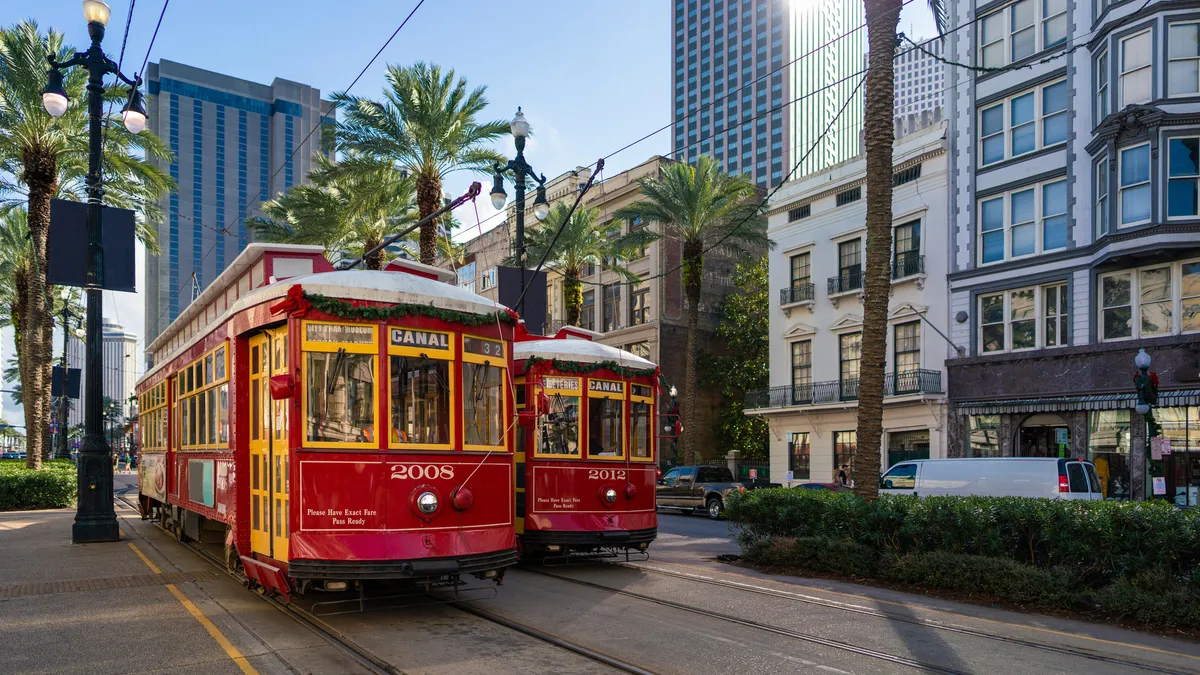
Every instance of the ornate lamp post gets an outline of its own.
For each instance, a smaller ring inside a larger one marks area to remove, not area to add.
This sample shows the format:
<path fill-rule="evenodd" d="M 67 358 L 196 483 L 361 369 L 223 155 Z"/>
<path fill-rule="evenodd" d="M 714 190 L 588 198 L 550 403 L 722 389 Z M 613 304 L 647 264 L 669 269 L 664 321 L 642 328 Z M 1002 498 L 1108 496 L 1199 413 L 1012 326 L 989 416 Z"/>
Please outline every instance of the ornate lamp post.
<path fill-rule="evenodd" d="M 509 127 L 514 138 L 517 153 L 516 158 L 503 165 L 496 164 L 494 168 L 494 184 L 490 195 L 493 206 L 498 210 L 505 208 L 507 195 L 504 189 L 504 174 L 510 171 L 513 175 L 513 182 L 515 186 L 516 207 L 516 253 L 521 274 L 520 285 L 520 305 L 516 308 L 519 314 L 524 314 L 524 304 L 526 257 L 526 250 L 524 236 L 524 219 L 526 184 L 526 177 L 531 178 L 538 184 L 533 208 L 535 217 L 540 221 L 544 220 L 550 211 L 545 191 L 545 176 L 537 174 L 525 159 L 523 153 L 529 131 L 529 125 L 519 107 Z"/>
<path fill-rule="evenodd" d="M 1149 469 L 1149 463 L 1153 461 L 1151 451 L 1151 439 L 1158 435 L 1158 426 L 1153 414 L 1153 406 L 1157 403 L 1158 391 L 1158 378 L 1156 373 L 1150 371 L 1151 357 L 1144 349 L 1139 349 L 1139 353 L 1135 356 L 1134 363 L 1139 372 L 1134 377 L 1134 383 L 1138 394 L 1134 412 L 1143 415 L 1145 424 L 1144 460 Z"/>
<path fill-rule="evenodd" d="M 60 63 L 49 56 L 48 82 L 43 92 L 43 104 L 49 114 L 58 118 L 66 112 L 69 102 L 64 88 L 62 71 L 79 65 L 88 71 L 89 144 L 87 230 L 88 250 L 86 276 L 87 317 L 85 345 L 85 433 L 79 452 L 77 513 L 72 532 L 73 543 L 118 541 L 119 533 L 113 505 L 113 471 L 111 449 L 105 439 L 102 383 L 103 355 L 101 342 L 103 265 L 101 202 L 103 192 L 101 184 L 104 76 L 112 74 L 130 87 L 129 100 L 122 113 L 125 127 L 132 133 L 139 133 L 145 128 L 146 114 L 139 89 L 141 78 L 131 79 L 119 72 L 118 65 L 106 56 L 101 47 L 110 8 L 103 0 L 84 0 L 82 4 L 92 46 L 84 52 L 76 52 L 70 60 Z"/>

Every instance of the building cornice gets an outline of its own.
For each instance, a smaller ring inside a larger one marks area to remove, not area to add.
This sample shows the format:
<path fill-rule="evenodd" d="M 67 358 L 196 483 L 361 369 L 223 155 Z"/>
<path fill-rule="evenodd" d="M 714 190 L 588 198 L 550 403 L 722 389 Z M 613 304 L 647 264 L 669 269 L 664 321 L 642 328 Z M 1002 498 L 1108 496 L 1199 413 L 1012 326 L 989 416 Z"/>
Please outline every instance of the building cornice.
<path fill-rule="evenodd" d="M 767 216 L 779 215 L 793 208 L 825 198 L 867 184 L 864 176 L 845 182 L 824 189 L 814 194 L 799 196 L 788 201 L 767 211 Z M 894 165 L 893 173 L 897 173 L 947 153 L 944 147 L 939 148 L 925 152 Z"/>

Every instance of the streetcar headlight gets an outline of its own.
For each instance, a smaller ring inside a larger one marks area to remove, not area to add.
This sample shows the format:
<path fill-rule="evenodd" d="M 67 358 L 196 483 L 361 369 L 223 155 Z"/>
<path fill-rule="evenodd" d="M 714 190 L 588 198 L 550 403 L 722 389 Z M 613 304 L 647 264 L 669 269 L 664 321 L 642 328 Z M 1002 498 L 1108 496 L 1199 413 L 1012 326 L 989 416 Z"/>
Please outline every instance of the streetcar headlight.
<path fill-rule="evenodd" d="M 615 502 L 617 498 L 617 492 L 613 489 L 609 488 L 604 494 L 604 499 L 610 504 Z"/>
<path fill-rule="evenodd" d="M 417 497 L 417 506 L 420 511 L 425 514 L 432 514 L 438 509 L 439 503 L 438 497 L 432 492 L 424 492 Z"/>

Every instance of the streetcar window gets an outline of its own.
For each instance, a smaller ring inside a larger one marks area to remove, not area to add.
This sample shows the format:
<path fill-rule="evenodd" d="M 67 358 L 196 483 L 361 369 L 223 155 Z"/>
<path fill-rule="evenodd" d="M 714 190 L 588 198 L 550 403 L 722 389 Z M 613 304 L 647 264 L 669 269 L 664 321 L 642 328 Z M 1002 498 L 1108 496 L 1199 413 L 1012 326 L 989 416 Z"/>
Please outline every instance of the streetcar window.
<path fill-rule="evenodd" d="M 218 391 L 215 387 L 207 393 L 209 426 L 208 427 L 207 443 L 214 445 L 218 443 L 218 430 L 219 426 L 218 413 Z"/>
<path fill-rule="evenodd" d="M 250 408 L 251 416 L 251 436 L 253 440 L 260 440 L 260 430 L 262 426 L 260 400 L 260 388 L 257 382 L 251 382 L 250 388 L 251 390 L 251 404 Z"/>
<path fill-rule="evenodd" d="M 633 401 L 631 405 L 631 446 L 630 450 L 633 458 L 646 459 L 651 458 L 651 443 L 650 432 L 652 428 L 651 421 L 651 404 L 644 402 Z"/>
<path fill-rule="evenodd" d="M 198 445 L 205 445 L 207 442 L 207 392 L 202 392 L 191 399 L 192 405 L 198 407 L 198 413 L 196 417 L 196 436 L 193 442 Z"/>
<path fill-rule="evenodd" d="M 209 354 L 205 359 L 205 377 L 204 384 L 211 384 L 214 380 L 214 360 L 213 355 Z"/>
<path fill-rule="evenodd" d="M 373 356 L 366 354 L 352 354 L 342 350 L 336 352 L 306 352 L 307 388 L 307 410 L 306 433 L 308 441 L 334 443 L 370 443 L 375 441 L 375 377 Z"/>
<path fill-rule="evenodd" d="M 390 356 L 391 417 L 390 430 L 390 441 L 394 444 L 435 444 L 444 445 L 450 443 L 450 422 L 449 362 L 414 357 Z"/>
<path fill-rule="evenodd" d="M 256 345 L 251 348 L 251 355 L 250 359 L 251 367 L 251 374 L 255 375 L 259 374 L 259 355 L 260 347 Z"/>
<path fill-rule="evenodd" d="M 624 401 L 618 399 L 602 398 L 590 398 L 588 416 L 588 457 L 624 457 L 622 439 L 622 420 L 624 409 Z"/>
<path fill-rule="evenodd" d="M 220 386 L 218 390 L 219 402 L 219 441 L 223 444 L 229 442 L 229 409 L 228 384 Z"/>
<path fill-rule="evenodd" d="M 538 426 L 538 454 L 568 455 L 577 456 L 579 452 L 579 413 L 580 397 L 553 394 L 549 397 L 549 412 L 541 418 L 541 422 Z"/>
<path fill-rule="evenodd" d="M 463 402 L 465 445 L 486 446 L 502 445 L 505 428 L 502 420 L 503 376 L 501 368 L 483 364 L 463 362 Z"/>
<path fill-rule="evenodd" d="M 223 346 L 217 349 L 215 353 L 215 377 L 218 381 L 226 378 L 226 348 Z"/>
<path fill-rule="evenodd" d="M 189 425 L 190 419 L 188 402 L 185 400 L 180 404 L 182 418 L 182 422 L 181 426 L 184 430 L 182 434 L 182 441 L 181 445 L 184 447 L 191 445 L 190 437 L 186 430 Z"/>

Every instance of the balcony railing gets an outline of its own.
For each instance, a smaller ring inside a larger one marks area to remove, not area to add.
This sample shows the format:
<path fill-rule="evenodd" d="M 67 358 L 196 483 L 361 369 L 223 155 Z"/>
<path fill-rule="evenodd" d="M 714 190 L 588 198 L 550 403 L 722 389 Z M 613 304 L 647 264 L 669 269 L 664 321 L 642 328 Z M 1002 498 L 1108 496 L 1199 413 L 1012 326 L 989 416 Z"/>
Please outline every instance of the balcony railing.
<path fill-rule="evenodd" d="M 779 408 L 851 401 L 857 400 L 859 395 L 859 379 L 847 379 L 776 387 L 751 391 L 745 395 L 745 409 Z M 942 393 L 942 372 L 934 370 L 914 370 L 885 374 L 885 396 L 893 396 L 920 393 Z"/>
<path fill-rule="evenodd" d="M 896 280 L 925 273 L 924 256 L 913 253 L 898 253 L 892 265 L 892 274 L 891 279 Z"/>
<path fill-rule="evenodd" d="M 843 270 L 840 275 L 828 279 L 828 293 L 832 295 L 862 289 L 863 285 L 863 273 L 861 267 L 855 267 Z"/>
<path fill-rule="evenodd" d="M 815 300 L 815 284 L 811 283 L 800 283 L 787 288 L 780 289 L 780 304 L 785 305 Z"/>

